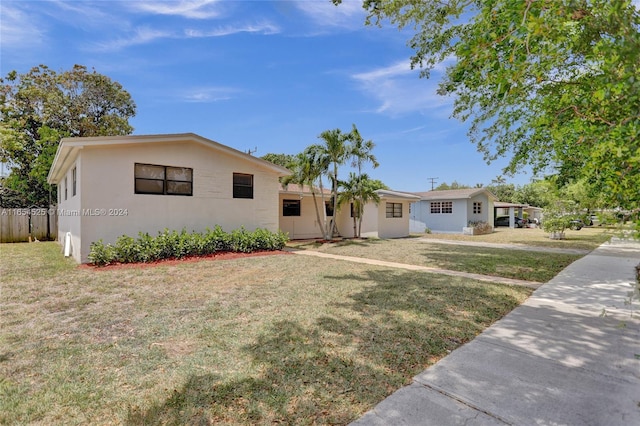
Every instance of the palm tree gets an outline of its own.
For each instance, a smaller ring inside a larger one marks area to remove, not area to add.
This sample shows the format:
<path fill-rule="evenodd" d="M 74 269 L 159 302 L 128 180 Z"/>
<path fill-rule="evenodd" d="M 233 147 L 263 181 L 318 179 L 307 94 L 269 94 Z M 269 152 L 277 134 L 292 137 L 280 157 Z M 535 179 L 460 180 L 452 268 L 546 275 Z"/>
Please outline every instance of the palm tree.
<path fill-rule="evenodd" d="M 353 203 L 352 209 L 354 237 L 359 238 L 361 235 L 361 231 L 364 207 L 368 203 L 373 201 L 377 204 L 380 200 L 379 196 L 375 191 L 375 182 L 371 180 L 367 174 L 357 175 L 351 171 L 348 181 L 340 181 L 341 191 L 338 198 L 338 207 L 348 203 Z"/>
<path fill-rule="evenodd" d="M 349 134 L 348 138 L 350 142 L 349 150 L 349 154 L 352 160 L 352 167 L 357 167 L 358 175 L 362 175 L 362 170 L 363 164 L 368 162 L 372 164 L 373 168 L 377 168 L 379 165 L 376 158 L 372 153 L 375 144 L 371 140 L 365 141 L 360 134 L 355 124 L 352 125 L 352 130 Z"/>
<path fill-rule="evenodd" d="M 338 167 L 345 163 L 350 154 L 347 143 L 349 134 L 343 134 L 340 129 L 328 130 L 324 131 L 317 137 L 324 141 L 324 145 L 319 145 L 322 150 L 323 158 L 325 155 L 329 162 L 329 167 L 327 173 L 332 185 L 331 197 L 333 206 L 337 206 L 338 188 Z M 335 214 L 331 221 L 331 233 L 337 232 Z"/>
<path fill-rule="evenodd" d="M 329 164 L 328 157 L 324 154 L 323 147 L 319 145 L 312 145 L 296 156 L 296 160 L 293 166 L 294 174 L 286 178 L 283 184 L 291 183 L 295 183 L 303 186 L 306 185 L 310 188 L 312 194 L 317 220 L 321 233 L 326 240 L 331 238 L 330 226 L 328 226 L 326 219 L 326 211 L 324 208 L 324 195 L 322 177 L 327 171 Z M 316 191 L 319 188 L 322 209 L 319 209 Z M 321 210 L 323 213 L 321 217 Z"/>

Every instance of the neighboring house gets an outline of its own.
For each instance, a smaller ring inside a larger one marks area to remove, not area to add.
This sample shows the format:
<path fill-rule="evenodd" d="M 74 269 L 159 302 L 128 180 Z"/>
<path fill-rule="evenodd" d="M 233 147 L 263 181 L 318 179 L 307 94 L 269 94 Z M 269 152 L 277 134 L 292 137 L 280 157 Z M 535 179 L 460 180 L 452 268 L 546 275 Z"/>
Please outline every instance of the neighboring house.
<path fill-rule="evenodd" d="M 372 202 L 365 205 L 361 233 L 361 237 L 394 238 L 409 236 L 409 217 L 410 203 L 420 198 L 410 194 L 386 190 L 376 190 L 381 200 L 378 204 Z M 280 200 L 280 229 L 289 234 L 290 239 L 311 239 L 323 237 L 319 226 L 312 194 L 309 187 L 291 184 L 281 188 L 279 196 Z M 336 218 L 337 228 L 340 235 L 348 238 L 353 236 L 353 219 L 350 205 L 343 205 L 338 212 Z M 324 209 L 320 209 L 320 219 L 322 223 L 331 220 L 334 213 L 331 207 L 331 191 L 325 188 L 323 196 L 324 200 Z M 322 200 L 319 189 L 316 193 L 318 206 L 322 206 Z"/>
<path fill-rule="evenodd" d="M 420 192 L 412 193 L 419 196 L 420 200 L 412 204 L 410 223 L 411 232 L 423 233 L 427 228 L 434 232 L 449 233 L 462 233 L 464 227 L 468 226 L 468 222 L 485 222 L 493 226 L 494 220 L 494 202 L 498 200 L 491 192 L 483 188 L 464 189 Z"/>
<path fill-rule="evenodd" d="M 289 170 L 192 133 L 159 135 L 70 138 L 62 139 L 48 176 L 48 182 L 58 186 L 58 240 L 70 250 L 70 254 L 77 262 L 87 262 L 91 243 L 101 239 L 106 243 L 114 243 L 121 234 L 136 237 L 140 231 L 154 235 L 166 228 L 173 230 L 201 231 L 219 225 L 227 232 L 244 226 L 248 230 L 264 228 L 274 232 L 278 230 L 278 200 L 279 177 L 290 174 Z"/>

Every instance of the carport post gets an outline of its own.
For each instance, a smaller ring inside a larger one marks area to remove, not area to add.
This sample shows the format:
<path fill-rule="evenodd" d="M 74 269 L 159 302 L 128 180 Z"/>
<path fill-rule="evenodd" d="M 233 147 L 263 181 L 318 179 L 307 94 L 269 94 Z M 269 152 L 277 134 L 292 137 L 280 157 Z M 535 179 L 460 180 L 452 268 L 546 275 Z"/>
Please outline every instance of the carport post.
<path fill-rule="evenodd" d="M 509 227 L 511 228 L 515 228 L 514 209 L 514 207 L 512 206 L 510 207 L 509 208 Z"/>

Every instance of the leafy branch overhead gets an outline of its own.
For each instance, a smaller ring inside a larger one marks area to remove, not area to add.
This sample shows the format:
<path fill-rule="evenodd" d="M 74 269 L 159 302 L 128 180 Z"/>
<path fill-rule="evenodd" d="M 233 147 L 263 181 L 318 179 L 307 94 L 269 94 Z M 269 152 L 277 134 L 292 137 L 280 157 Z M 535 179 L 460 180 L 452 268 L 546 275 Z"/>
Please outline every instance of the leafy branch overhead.
<path fill-rule="evenodd" d="M 625 208 L 636 208 L 640 202 L 637 181 L 640 170 L 640 14 L 631 0 L 591 0 L 523 1 L 501 0 L 424 0 L 420 1 L 364 0 L 363 7 L 368 12 L 367 23 L 380 26 L 387 23 L 416 32 L 407 43 L 415 51 L 410 64 L 421 69 L 425 78 L 437 64 L 449 65 L 440 84 L 439 93 L 454 98 L 453 117 L 469 122 L 471 139 L 488 162 L 504 156 L 510 159 L 505 171 L 511 174 L 530 165 L 535 172 L 557 174 L 560 183 L 582 178 L 595 189 L 607 194 L 610 203 Z"/>

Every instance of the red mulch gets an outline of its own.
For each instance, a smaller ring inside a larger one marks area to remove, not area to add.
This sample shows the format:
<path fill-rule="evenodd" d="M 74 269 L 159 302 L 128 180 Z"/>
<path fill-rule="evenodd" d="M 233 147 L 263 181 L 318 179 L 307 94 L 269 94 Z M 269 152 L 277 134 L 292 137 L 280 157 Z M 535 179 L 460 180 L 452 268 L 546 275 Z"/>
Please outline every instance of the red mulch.
<path fill-rule="evenodd" d="M 178 259 L 174 258 L 164 259 L 151 262 L 142 263 L 114 263 L 104 266 L 98 266 L 91 264 L 84 264 L 77 266 L 82 269 L 101 270 L 127 269 L 131 268 L 138 269 L 153 267 L 160 265 L 165 266 L 171 266 L 184 263 L 189 263 L 198 262 L 204 260 L 228 260 L 249 257 L 276 255 L 287 255 L 292 253 L 284 251 L 256 251 L 258 252 L 246 253 L 224 252 L 201 256 L 190 256 Z"/>

